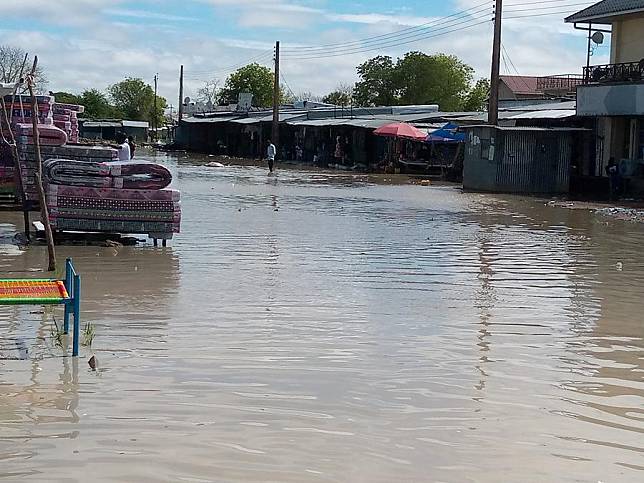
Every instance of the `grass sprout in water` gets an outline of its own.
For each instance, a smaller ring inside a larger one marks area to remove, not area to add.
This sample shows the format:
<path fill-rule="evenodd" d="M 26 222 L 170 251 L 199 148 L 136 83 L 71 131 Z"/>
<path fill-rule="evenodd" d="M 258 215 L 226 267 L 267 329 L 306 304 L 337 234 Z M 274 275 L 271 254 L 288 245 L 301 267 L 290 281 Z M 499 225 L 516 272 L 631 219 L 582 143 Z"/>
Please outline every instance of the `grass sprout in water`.
<path fill-rule="evenodd" d="M 83 328 L 82 341 L 82 345 L 87 347 L 91 347 L 96 334 L 95 330 L 95 326 L 91 322 L 87 322 Z"/>

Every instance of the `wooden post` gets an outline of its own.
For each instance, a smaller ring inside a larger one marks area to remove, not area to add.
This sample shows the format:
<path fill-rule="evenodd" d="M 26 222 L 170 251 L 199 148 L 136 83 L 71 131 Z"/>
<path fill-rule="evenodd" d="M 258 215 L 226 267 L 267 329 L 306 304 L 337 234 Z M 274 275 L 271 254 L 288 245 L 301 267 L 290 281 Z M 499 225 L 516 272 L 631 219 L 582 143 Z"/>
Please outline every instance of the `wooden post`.
<path fill-rule="evenodd" d="M 3 140 L 10 148 L 17 175 L 17 191 L 22 201 L 25 237 L 30 241 L 29 211 L 28 208 L 28 203 L 26 199 L 23 184 L 22 166 L 20 162 L 20 158 L 15 139 L 11 126 L 11 124 L 7 116 L 6 105 L 3 96 L 0 100 L 0 107 L 2 110 L 2 118 L 0 121 L 4 122 L 9 140 L 2 136 Z M 2 122 L 0 122 L 0 131 L 3 129 Z M 13 109 L 13 101 L 12 103 L 12 111 Z"/>
<path fill-rule="evenodd" d="M 501 39 L 502 0 L 495 0 L 494 35 L 493 42 L 490 87 L 491 85 L 488 110 L 488 123 L 491 125 L 498 125 L 498 107 L 500 63 Z"/>
<path fill-rule="evenodd" d="M 179 98 L 178 119 L 178 123 L 180 123 L 183 116 L 183 101 L 184 103 L 183 94 L 183 85 L 184 71 L 184 67 L 182 64 L 180 68 L 179 91 Z"/>
<path fill-rule="evenodd" d="M 38 59 L 35 55 L 31 72 L 27 78 L 27 84 L 31 100 L 33 137 L 34 149 L 37 164 L 36 175 L 36 181 L 41 212 L 41 220 L 44 226 L 46 239 L 48 250 L 48 258 L 49 262 L 48 267 L 48 271 L 55 271 L 56 267 L 56 259 L 53 236 L 51 228 L 45 194 L 42 179 L 42 160 L 38 127 L 38 109 L 37 100 L 34 91 L 34 77 Z"/>
<path fill-rule="evenodd" d="M 280 42 L 276 40 L 275 49 L 274 80 L 273 105 L 272 137 L 271 141 L 278 149 L 279 141 L 279 115 L 280 93 L 280 81 L 279 83 L 280 75 Z"/>

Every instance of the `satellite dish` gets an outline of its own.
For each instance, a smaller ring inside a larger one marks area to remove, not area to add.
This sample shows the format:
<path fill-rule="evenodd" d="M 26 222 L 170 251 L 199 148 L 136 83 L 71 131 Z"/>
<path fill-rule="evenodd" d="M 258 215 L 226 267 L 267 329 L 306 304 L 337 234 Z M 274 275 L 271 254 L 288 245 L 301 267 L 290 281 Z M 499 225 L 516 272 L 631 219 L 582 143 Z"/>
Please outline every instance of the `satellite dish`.
<path fill-rule="evenodd" d="M 604 40 L 604 36 L 602 32 L 598 31 L 597 31 L 592 34 L 591 39 L 594 43 L 598 45 L 602 44 Z"/>
<path fill-rule="evenodd" d="M 184 102 L 185 105 L 188 105 L 191 101 L 190 97 L 185 97 Z"/>

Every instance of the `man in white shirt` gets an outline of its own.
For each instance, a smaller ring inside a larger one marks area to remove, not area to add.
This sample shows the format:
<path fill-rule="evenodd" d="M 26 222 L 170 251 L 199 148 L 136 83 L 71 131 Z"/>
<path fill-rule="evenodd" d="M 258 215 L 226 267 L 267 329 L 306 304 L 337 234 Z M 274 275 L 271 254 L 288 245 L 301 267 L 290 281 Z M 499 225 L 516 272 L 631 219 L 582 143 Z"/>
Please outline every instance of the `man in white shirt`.
<path fill-rule="evenodd" d="M 274 164 L 276 153 L 276 148 L 274 144 L 273 145 L 270 139 L 269 139 L 267 143 L 268 143 L 267 148 L 267 158 L 269 170 L 269 172 L 273 173 Z"/>
<path fill-rule="evenodd" d="M 127 137 L 123 134 L 118 134 L 117 139 L 118 145 L 110 146 L 118 150 L 118 157 L 119 161 L 129 161 L 131 158 L 130 146 L 128 142 Z"/>

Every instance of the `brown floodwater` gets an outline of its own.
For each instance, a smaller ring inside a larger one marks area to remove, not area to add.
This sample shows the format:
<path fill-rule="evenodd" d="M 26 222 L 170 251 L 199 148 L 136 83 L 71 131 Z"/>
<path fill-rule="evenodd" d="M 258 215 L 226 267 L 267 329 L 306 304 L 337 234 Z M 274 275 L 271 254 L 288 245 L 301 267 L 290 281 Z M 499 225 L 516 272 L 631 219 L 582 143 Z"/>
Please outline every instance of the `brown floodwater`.
<path fill-rule="evenodd" d="M 167 247 L 58 247 L 59 260 L 71 256 L 83 278 L 83 319 L 95 325 L 95 341 L 74 361 L 54 342 L 53 319 L 62 320 L 61 311 L 34 307 L 0 307 L 0 480 L 38 482 L 107 481 L 136 482 L 273 481 L 277 482 L 508 481 L 644 481 L 644 225 L 607 219 L 585 211 L 546 206 L 542 200 L 464 193 L 454 187 L 377 184 L 359 176 L 282 169 L 270 178 L 261 167 L 202 167 L 197 157 L 158 155 L 175 173 L 174 187 L 182 190 L 183 230 Z M 5 277 L 39 277 L 47 255 L 43 246 L 20 250 L 11 243 L 22 216 L 0 212 L 0 269 Z M 93 353 L 99 361 L 95 372 L 86 363 Z"/>

